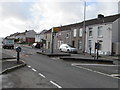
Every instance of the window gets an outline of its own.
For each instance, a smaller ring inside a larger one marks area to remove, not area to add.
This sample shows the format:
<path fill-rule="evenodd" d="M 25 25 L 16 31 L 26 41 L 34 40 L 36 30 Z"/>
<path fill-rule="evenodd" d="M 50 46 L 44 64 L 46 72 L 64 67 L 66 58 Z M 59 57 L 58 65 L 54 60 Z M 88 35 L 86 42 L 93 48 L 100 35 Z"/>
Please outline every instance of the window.
<path fill-rule="evenodd" d="M 73 36 L 74 37 L 78 36 L 77 35 L 77 29 L 74 29 Z"/>
<path fill-rule="evenodd" d="M 79 49 L 82 49 L 82 41 L 80 39 L 78 43 L 79 45 Z"/>
<path fill-rule="evenodd" d="M 79 31 L 79 36 L 82 37 L 82 27 Z"/>
<path fill-rule="evenodd" d="M 98 37 L 102 37 L 102 28 L 104 27 L 101 26 L 99 27 L 98 28 Z"/>
<path fill-rule="evenodd" d="M 93 41 L 89 40 L 89 49 L 91 47 L 92 49 L 92 42 Z"/>
<path fill-rule="evenodd" d="M 97 42 L 99 42 L 99 46 L 98 50 L 102 50 L 102 42 L 104 41 L 100 40 Z"/>
<path fill-rule="evenodd" d="M 67 33 L 66 36 L 66 38 L 69 38 L 69 33 Z"/>
<path fill-rule="evenodd" d="M 92 28 L 89 28 L 89 37 L 92 37 Z"/>

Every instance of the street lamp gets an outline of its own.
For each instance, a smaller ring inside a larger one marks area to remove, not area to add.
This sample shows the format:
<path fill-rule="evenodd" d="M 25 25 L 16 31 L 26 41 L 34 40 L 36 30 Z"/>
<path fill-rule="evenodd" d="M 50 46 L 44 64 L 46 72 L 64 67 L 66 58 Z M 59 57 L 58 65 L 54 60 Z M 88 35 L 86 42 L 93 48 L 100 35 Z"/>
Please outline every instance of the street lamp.
<path fill-rule="evenodd" d="M 86 15 L 86 1 L 84 1 L 84 16 L 83 27 L 83 31 L 82 44 L 82 48 L 83 54 L 85 51 L 85 43 L 86 31 L 86 25 L 85 21 Z"/>

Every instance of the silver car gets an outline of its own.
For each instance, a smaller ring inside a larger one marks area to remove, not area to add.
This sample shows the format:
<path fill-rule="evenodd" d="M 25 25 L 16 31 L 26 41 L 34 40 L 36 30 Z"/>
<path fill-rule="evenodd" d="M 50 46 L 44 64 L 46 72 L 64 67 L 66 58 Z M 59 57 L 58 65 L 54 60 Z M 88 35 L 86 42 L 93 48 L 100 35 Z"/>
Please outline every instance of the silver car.
<path fill-rule="evenodd" d="M 68 44 L 62 44 L 59 48 L 60 51 L 63 52 L 76 53 L 77 53 L 77 49 L 74 47 Z"/>

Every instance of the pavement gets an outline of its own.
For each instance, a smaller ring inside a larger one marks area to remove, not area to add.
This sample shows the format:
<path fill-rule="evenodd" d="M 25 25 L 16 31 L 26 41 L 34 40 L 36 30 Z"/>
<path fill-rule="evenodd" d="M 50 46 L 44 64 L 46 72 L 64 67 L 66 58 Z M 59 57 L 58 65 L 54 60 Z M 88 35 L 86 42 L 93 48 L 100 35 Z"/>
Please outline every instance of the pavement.
<path fill-rule="evenodd" d="M 21 62 L 20 60 L 18 64 L 16 60 L 17 59 L 8 59 L 3 61 L 2 62 L 2 70 L 1 74 L 5 74 L 9 73 L 9 72 L 24 66 L 26 66 L 26 63 L 25 62 L 21 60 Z"/>
<path fill-rule="evenodd" d="M 93 53 L 92 55 L 85 53 L 80 53 L 76 54 L 68 53 L 61 52 L 58 50 L 54 50 L 54 53 L 50 54 L 50 50 L 45 50 L 45 52 L 40 51 L 36 53 L 46 55 L 52 57 L 61 57 L 59 58 L 64 60 L 71 61 L 71 60 L 85 62 L 99 63 L 103 63 L 108 64 L 106 63 L 111 64 L 119 64 L 120 62 L 120 61 L 119 57 L 115 56 L 100 55 L 99 55 L 98 59 L 94 58 L 94 57 Z"/>
<path fill-rule="evenodd" d="M 9 72 L 13 70 L 21 67 L 26 65 L 26 63 L 22 60 L 19 61 L 19 63 L 17 63 L 16 57 L 14 57 L 10 55 L 3 53 L 2 54 L 2 58 L 1 63 L 2 61 L 1 65 L 2 63 L 2 72 L 1 70 L 0 74 L 4 74 Z"/>
<path fill-rule="evenodd" d="M 51 83 L 50 82 L 50 81 L 40 76 L 41 74 L 40 75 L 34 71 L 33 72 L 33 68 L 28 67 L 28 66 L 25 61 L 24 61 L 20 59 L 19 63 L 16 62 L 18 61 L 14 58 L 16 57 L 14 57 L 9 54 L 9 55 L 5 53 L 2 53 L 2 59 L 0 61 L 2 65 L 2 71 L 0 73 L 0 78 L 2 79 L 1 81 L 3 82 L 0 82 L 2 84 L 0 84 L 2 89 L 4 90 L 5 89 L 10 89 L 12 90 L 14 88 L 18 89 L 19 88 L 28 88 L 26 89 L 33 88 L 56 88 L 56 86 L 55 86 Z"/>

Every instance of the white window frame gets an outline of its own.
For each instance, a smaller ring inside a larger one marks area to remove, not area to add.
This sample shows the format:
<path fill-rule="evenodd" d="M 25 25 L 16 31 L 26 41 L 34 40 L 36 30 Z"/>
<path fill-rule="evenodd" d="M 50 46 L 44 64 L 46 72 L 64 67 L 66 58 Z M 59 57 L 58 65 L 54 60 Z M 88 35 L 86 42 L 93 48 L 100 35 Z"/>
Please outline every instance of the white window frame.
<path fill-rule="evenodd" d="M 79 30 L 79 37 L 82 37 L 83 29 L 81 27 Z"/>
<path fill-rule="evenodd" d="M 89 44 L 88 42 L 89 45 L 89 48 L 92 48 L 92 40 L 89 40 Z"/>
<path fill-rule="evenodd" d="M 89 37 L 92 37 L 93 36 L 93 28 L 89 28 Z M 92 34 L 92 35 L 90 35 L 90 31 Z"/>
<path fill-rule="evenodd" d="M 73 33 L 73 37 L 76 37 L 77 35 L 77 29 L 74 29 Z"/>
<path fill-rule="evenodd" d="M 82 50 L 82 41 L 80 39 L 78 43 L 79 43 L 79 49 Z"/>

